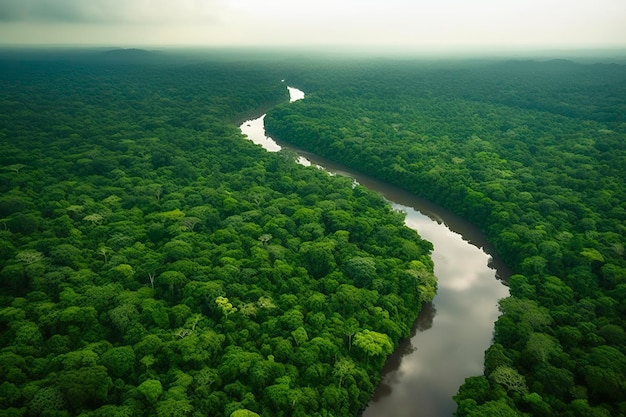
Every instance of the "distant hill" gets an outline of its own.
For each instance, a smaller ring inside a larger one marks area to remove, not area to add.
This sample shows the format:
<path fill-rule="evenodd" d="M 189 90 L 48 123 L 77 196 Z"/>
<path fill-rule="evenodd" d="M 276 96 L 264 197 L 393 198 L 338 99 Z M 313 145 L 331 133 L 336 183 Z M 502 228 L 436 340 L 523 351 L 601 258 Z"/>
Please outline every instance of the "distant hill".
<path fill-rule="evenodd" d="M 131 58 L 150 58 L 159 55 L 155 52 L 142 49 L 134 48 L 118 48 L 110 50 L 104 51 L 101 55 L 108 58 L 122 58 L 126 59 Z"/>

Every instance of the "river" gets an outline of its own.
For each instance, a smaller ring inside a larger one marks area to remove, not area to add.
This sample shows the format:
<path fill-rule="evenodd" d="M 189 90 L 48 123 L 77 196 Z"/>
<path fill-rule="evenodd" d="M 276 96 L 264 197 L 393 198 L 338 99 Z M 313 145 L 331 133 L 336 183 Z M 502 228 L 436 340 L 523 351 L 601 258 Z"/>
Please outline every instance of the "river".
<path fill-rule="evenodd" d="M 327 160 L 267 137 L 263 125 L 264 115 L 256 119 L 247 121 L 239 127 L 248 138 L 273 153 L 283 148 L 295 151 L 300 157 L 299 162 L 305 165 L 315 164 L 333 174 L 352 177 L 360 184 L 384 196 L 396 210 L 406 213 L 405 224 L 419 233 L 421 237 L 433 243 L 434 272 L 438 279 L 438 291 L 432 303 L 424 306 L 413 328 L 411 337 L 403 341 L 386 363 L 380 383 L 362 417 L 451 417 L 457 407 L 452 398 L 466 377 L 483 374 L 483 354 L 491 342 L 493 325 L 499 313 L 497 307 L 498 300 L 508 296 L 508 288 L 502 284 L 501 278 L 508 278 L 509 272 L 504 264 L 498 260 L 484 235 L 474 226 L 448 211 L 416 196 Z M 292 102 L 304 98 L 303 91 L 288 87 Z"/>

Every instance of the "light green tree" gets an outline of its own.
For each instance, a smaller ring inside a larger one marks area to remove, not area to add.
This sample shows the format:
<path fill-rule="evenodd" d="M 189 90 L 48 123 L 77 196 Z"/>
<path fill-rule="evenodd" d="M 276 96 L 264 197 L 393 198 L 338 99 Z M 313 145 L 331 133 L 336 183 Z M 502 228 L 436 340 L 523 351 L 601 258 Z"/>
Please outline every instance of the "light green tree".
<path fill-rule="evenodd" d="M 524 377 L 518 373 L 518 371 L 508 366 L 499 366 L 491 373 L 490 378 L 495 382 L 502 385 L 509 391 L 515 391 L 525 395 L 528 391 Z"/>
<path fill-rule="evenodd" d="M 356 346 L 366 353 L 371 356 L 384 355 L 389 355 L 393 350 L 393 345 L 391 339 L 386 334 L 366 329 L 356 333 L 354 337 L 354 345 Z"/>
<path fill-rule="evenodd" d="M 218 296 L 215 300 L 215 302 L 217 306 L 223 314 L 227 317 L 231 314 L 237 311 L 237 307 L 233 307 L 232 303 L 229 302 L 229 299 L 223 296 Z"/>
<path fill-rule="evenodd" d="M 252 411 L 245 409 L 239 409 L 241 410 L 237 410 L 232 413 L 231 413 L 230 417 L 260 417 L 260 415 Z"/>
<path fill-rule="evenodd" d="M 28 249 L 21 251 L 16 255 L 16 259 L 21 262 L 27 265 L 30 265 L 34 263 L 41 262 L 44 258 L 43 253 L 33 249 Z"/>
<path fill-rule="evenodd" d="M 355 373 L 356 367 L 355 363 L 351 359 L 347 358 L 343 358 L 336 362 L 334 368 L 333 375 L 339 378 L 339 383 L 337 384 L 341 387 L 344 378 Z"/>
<path fill-rule="evenodd" d="M 300 346 L 308 340 L 308 335 L 305 329 L 301 326 L 291 332 L 292 338 L 293 336 L 295 343 L 296 341 L 296 346 Z"/>
<path fill-rule="evenodd" d="M 148 379 L 140 384 L 137 388 L 138 391 L 145 396 L 148 401 L 154 405 L 159 397 L 163 392 L 162 385 L 160 381 L 152 379 Z"/>

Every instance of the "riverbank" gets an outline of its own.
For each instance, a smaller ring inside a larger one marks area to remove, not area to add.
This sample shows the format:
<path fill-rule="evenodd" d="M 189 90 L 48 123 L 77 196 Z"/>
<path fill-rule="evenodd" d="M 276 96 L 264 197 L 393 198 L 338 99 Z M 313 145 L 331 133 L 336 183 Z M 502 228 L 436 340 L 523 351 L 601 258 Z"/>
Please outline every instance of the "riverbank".
<path fill-rule="evenodd" d="M 301 157 L 333 174 L 351 177 L 364 186 L 383 195 L 395 209 L 406 213 L 405 223 L 434 245 L 433 257 L 438 284 L 438 292 L 432 304 L 426 305 L 415 324 L 410 338 L 402 342 L 398 348 L 388 359 L 379 385 L 363 417 L 388 416 L 451 416 L 456 408 L 452 398 L 466 377 L 482 373 L 483 365 L 483 353 L 490 343 L 494 322 L 499 314 L 497 307 L 498 300 L 508 295 L 508 290 L 498 278 L 508 279 L 509 271 L 494 253 L 484 235 L 474 226 L 449 212 L 399 189 L 314 155 L 275 141 L 266 135 L 261 117 L 243 123 L 240 127 L 250 140 L 273 152 L 284 148 L 295 152 Z M 299 94 L 297 89 L 289 88 L 290 95 Z"/>

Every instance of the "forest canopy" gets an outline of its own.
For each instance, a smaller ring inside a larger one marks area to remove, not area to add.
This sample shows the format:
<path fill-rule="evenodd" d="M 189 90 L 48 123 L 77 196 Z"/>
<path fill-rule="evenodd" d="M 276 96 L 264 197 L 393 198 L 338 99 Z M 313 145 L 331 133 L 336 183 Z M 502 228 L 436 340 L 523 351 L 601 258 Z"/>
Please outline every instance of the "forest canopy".
<path fill-rule="evenodd" d="M 511 297 L 500 302 L 501 314 L 495 326 L 493 344 L 485 354 L 485 375 L 469 378 L 456 396 L 458 417 L 491 415 L 584 416 L 626 415 L 626 259 L 624 250 L 626 239 L 626 67 L 614 64 L 580 64 L 565 60 L 436 62 L 366 60 L 359 62 L 324 63 L 294 70 L 287 80 L 307 91 L 307 99 L 271 110 L 266 118 L 266 129 L 271 136 L 326 157 L 396 185 L 446 207 L 481 227 L 514 273 L 509 282 Z"/>
<path fill-rule="evenodd" d="M 245 139 L 233 123 L 287 100 L 287 91 L 275 64 L 207 58 L 202 63 L 145 54 L 49 53 L 7 54 L 0 57 L 0 304 L 0 408 L 6 416 L 319 416 L 356 416 L 370 398 L 387 355 L 407 336 L 421 306 L 434 293 L 430 244 L 419 237 L 383 199 L 346 178 L 332 177 L 315 168 L 297 165 L 289 153 L 269 154 Z"/>
<path fill-rule="evenodd" d="M 430 244 L 402 224 L 404 219 L 381 198 L 348 180 L 295 164 L 289 151 L 270 155 L 244 139 L 234 124 L 271 108 L 265 126 L 273 136 L 375 176 L 452 210 L 480 227 L 514 273 L 508 281 L 512 297 L 502 300 L 492 346 L 485 352 L 484 374 L 468 378 L 455 397 L 458 417 L 487 415 L 576 417 L 626 415 L 626 225 L 626 72 L 620 64 L 579 64 L 568 61 L 423 61 L 380 59 L 315 59 L 214 54 L 203 58 L 132 51 L 3 52 L 0 56 L 0 319 L 0 408 L 5 415 L 288 416 L 358 415 L 371 396 L 386 357 L 409 332 L 422 303 L 434 294 Z M 289 104 L 283 79 L 307 92 L 307 99 Z"/>

